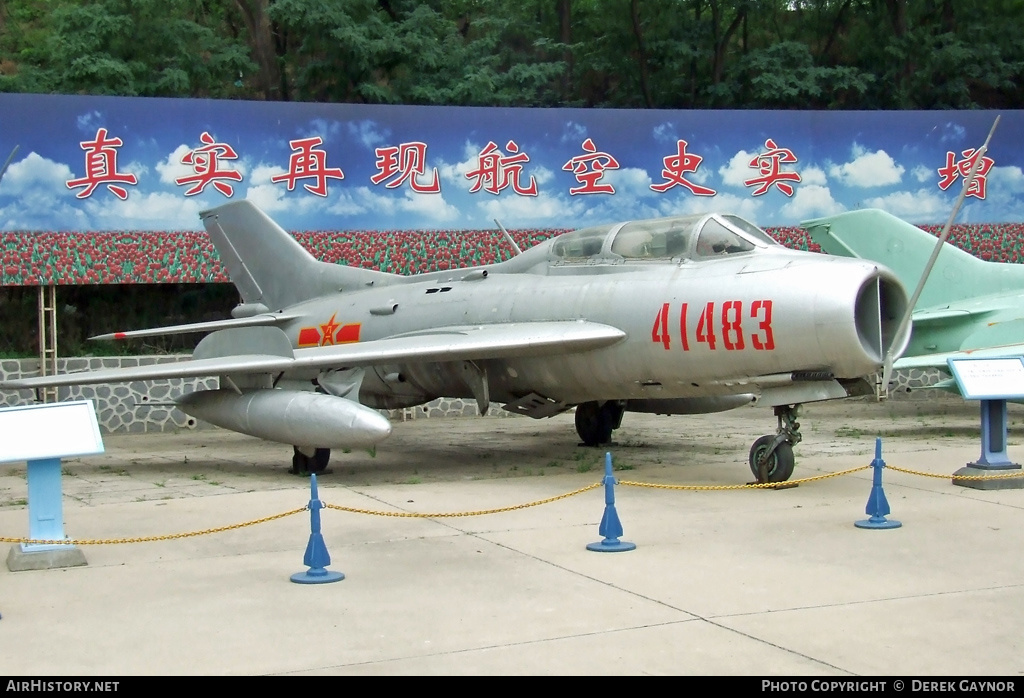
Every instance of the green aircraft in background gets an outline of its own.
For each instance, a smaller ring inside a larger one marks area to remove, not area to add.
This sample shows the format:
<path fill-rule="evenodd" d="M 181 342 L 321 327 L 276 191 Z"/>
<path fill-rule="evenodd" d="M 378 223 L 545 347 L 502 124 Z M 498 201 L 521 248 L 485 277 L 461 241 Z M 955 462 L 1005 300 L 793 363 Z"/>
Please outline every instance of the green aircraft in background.
<path fill-rule="evenodd" d="M 911 337 L 906 349 L 894 364 L 894 369 L 935 368 L 949 373 L 947 359 L 959 357 L 1014 357 L 1024 355 L 1024 265 L 984 261 L 945 241 L 913 309 Z M 871 260 L 887 265 L 907 288 L 916 288 L 936 245 L 936 236 L 881 210 L 867 209 L 801 222 L 812 238 L 827 254 Z M 941 386 L 955 388 L 953 381 Z"/>

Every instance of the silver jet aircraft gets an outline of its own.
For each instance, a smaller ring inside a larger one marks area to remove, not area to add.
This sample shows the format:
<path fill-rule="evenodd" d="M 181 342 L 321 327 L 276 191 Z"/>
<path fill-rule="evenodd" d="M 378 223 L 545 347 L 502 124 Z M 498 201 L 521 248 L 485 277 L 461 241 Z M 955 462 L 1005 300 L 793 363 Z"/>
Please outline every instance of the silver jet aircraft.
<path fill-rule="evenodd" d="M 752 223 L 732 215 L 700 214 L 596 226 L 561 235 L 497 264 L 406 276 L 319 262 L 251 202 L 238 200 L 200 215 L 243 301 L 227 320 L 105 335 L 118 339 L 170 333 L 208 332 L 187 362 L 11 380 L 0 387 L 21 388 L 219 375 L 219 389 L 191 392 L 176 400 L 184 412 L 221 427 L 294 446 L 293 471 L 321 472 L 327 465 L 331 449 L 371 447 L 389 435 L 391 426 L 378 410 L 410 407 L 441 397 L 474 398 L 483 414 L 493 400 L 516 413 L 542 419 L 575 408 L 576 431 L 586 445 L 607 444 L 627 411 L 675 415 L 721 411 L 758 401 L 776 408 L 778 430 L 753 442 L 750 467 L 760 481 L 782 482 L 791 476 L 794 465 L 793 445 L 801 439 L 795 410 L 802 403 L 871 392 L 865 376 L 879 371 L 888 350 L 900 354 L 910 332 L 895 336 L 908 299 L 895 275 L 877 263 L 785 249 Z"/>

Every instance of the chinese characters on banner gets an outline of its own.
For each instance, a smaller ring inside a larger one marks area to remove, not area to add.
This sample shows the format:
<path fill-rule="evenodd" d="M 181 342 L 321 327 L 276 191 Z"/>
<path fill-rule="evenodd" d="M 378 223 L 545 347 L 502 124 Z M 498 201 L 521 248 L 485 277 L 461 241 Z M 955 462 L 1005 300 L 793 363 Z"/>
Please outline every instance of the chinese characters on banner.
<path fill-rule="evenodd" d="M 466 173 L 471 193 L 484 192 L 496 195 L 507 188 L 519 196 L 539 196 L 538 184 L 533 175 L 524 181 L 524 167 L 531 157 L 513 140 L 508 140 L 503 149 L 491 140 L 476 156 L 475 166 Z M 234 195 L 233 182 L 243 182 L 244 174 L 231 166 L 240 157 L 231 145 L 219 142 L 206 130 L 198 136 L 201 144 L 182 155 L 180 163 L 190 167 L 193 173 L 174 180 L 186 196 L 198 195 L 211 185 L 226 198 Z M 106 128 L 98 128 L 94 139 L 79 143 L 85 154 L 85 175 L 65 181 L 69 190 L 79 189 L 76 198 L 88 198 L 102 185 L 122 201 L 130 196 L 127 187 L 139 184 L 136 174 L 118 171 L 117 155 L 124 142 L 118 136 L 111 137 Z M 372 184 L 391 189 L 407 184 L 413 192 L 423 194 L 440 193 L 441 185 L 436 166 L 428 173 L 427 143 L 409 142 L 375 149 L 376 171 L 369 179 Z M 341 180 L 346 177 L 341 167 L 328 167 L 328 154 L 319 135 L 289 141 L 291 153 L 286 172 L 270 177 L 272 184 L 284 184 L 290 192 L 300 180 L 305 191 L 326 198 L 330 179 Z M 793 168 L 800 162 L 796 154 L 768 137 L 762 150 L 746 163 L 755 175 L 742 181 L 752 196 L 762 196 L 774 188 L 791 198 L 802 176 Z M 580 153 L 566 160 L 561 169 L 572 174 L 578 185 L 568 188 L 569 195 L 615 194 L 615 186 L 604 177 L 621 166 L 613 154 L 600 150 L 591 137 L 581 142 Z M 687 150 L 691 144 L 677 139 L 675 151 L 662 157 L 661 181 L 649 186 L 659 194 L 681 186 L 695 196 L 715 196 L 717 191 L 699 183 L 698 171 L 705 158 Z M 980 153 L 972 148 L 959 153 L 947 152 L 945 164 L 937 169 L 940 189 L 946 190 L 961 177 L 966 180 Z M 986 177 L 995 160 L 984 156 L 966 195 L 985 199 Z"/>
<path fill-rule="evenodd" d="M 107 130 L 99 127 L 94 140 L 80 142 L 81 148 L 86 151 L 85 160 L 86 173 L 83 177 L 66 181 L 66 186 L 71 190 L 82 186 L 83 190 L 76 194 L 76 198 L 88 198 L 100 184 L 105 184 L 110 191 L 122 200 L 128 199 L 128 191 L 119 184 L 137 185 L 137 177 L 133 174 L 118 173 L 116 160 L 117 150 L 123 143 L 120 138 L 107 138 Z"/>
<path fill-rule="evenodd" d="M 947 150 L 945 166 L 937 169 L 941 179 L 938 185 L 942 190 L 947 190 L 961 175 L 966 181 L 981 152 L 975 149 L 970 149 L 961 152 L 962 160 L 955 162 L 955 154 Z M 975 177 L 966 191 L 966 195 L 984 199 L 986 194 L 986 176 L 994 164 L 994 160 L 986 156 L 982 160 Z"/>

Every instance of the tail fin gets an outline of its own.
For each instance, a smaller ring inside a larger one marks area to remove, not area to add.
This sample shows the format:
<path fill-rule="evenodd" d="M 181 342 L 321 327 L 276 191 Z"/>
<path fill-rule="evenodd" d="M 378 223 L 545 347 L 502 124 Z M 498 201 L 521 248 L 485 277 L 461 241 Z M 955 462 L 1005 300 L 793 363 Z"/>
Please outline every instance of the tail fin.
<path fill-rule="evenodd" d="M 812 239 L 830 254 L 867 259 L 884 264 L 894 272 L 907 289 L 916 289 L 927 262 L 937 243 L 935 236 L 888 213 L 875 209 L 865 209 L 802 222 L 801 226 L 808 231 Z M 1024 269 L 1021 265 L 981 260 L 947 242 L 943 246 L 933 270 L 915 307 L 922 309 L 948 305 L 949 303 L 1005 291 L 1024 289 Z"/>
<path fill-rule="evenodd" d="M 199 213 L 205 227 L 244 303 L 276 310 L 332 292 L 351 290 L 373 284 L 386 285 L 399 277 L 384 272 L 321 262 L 308 253 L 295 239 L 252 203 L 246 200 L 239 200 Z"/>

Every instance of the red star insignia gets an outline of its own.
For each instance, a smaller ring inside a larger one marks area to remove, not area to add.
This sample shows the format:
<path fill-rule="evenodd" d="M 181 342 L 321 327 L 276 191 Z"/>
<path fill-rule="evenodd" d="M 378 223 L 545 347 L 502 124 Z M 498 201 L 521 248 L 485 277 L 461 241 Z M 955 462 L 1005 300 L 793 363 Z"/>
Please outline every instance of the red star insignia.
<path fill-rule="evenodd" d="M 321 342 L 321 346 L 334 345 L 334 335 L 340 325 L 335 322 L 335 314 L 333 314 L 327 324 L 321 324 L 320 326 L 323 336 Z"/>

